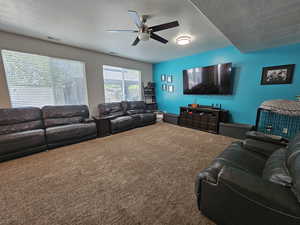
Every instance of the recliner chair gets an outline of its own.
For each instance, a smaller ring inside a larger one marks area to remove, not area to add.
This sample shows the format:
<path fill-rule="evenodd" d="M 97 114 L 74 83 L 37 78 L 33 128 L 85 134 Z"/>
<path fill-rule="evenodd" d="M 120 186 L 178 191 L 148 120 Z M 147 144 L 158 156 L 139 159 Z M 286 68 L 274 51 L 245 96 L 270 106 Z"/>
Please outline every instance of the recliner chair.
<path fill-rule="evenodd" d="M 152 110 L 147 110 L 146 107 L 145 103 L 142 101 L 130 101 L 128 102 L 124 102 L 122 103 L 125 111 L 127 115 L 131 116 L 134 120 L 135 124 L 135 127 L 140 127 L 153 124 L 156 122 L 156 116 L 153 112 Z"/>
<path fill-rule="evenodd" d="M 53 148 L 65 145 L 79 142 L 97 137 L 97 132 L 96 125 L 94 120 L 89 119 L 89 108 L 85 105 L 68 105 L 64 106 L 43 106 L 42 111 L 44 120 L 47 143 L 49 148 Z"/>
<path fill-rule="evenodd" d="M 46 143 L 43 123 L 40 109 L 33 107 L 25 107 L 23 108 L 14 108 L 0 109 L 0 161 L 3 161 L 45 150 L 47 147 Z"/>
<path fill-rule="evenodd" d="M 154 124 L 156 121 L 156 116 L 152 110 L 147 110 L 144 101 L 133 101 L 129 102 L 123 101 L 125 102 L 107 103 L 99 104 L 98 107 L 99 113 L 99 117 L 104 119 L 108 119 L 110 122 L 110 129 L 112 134 L 124 131 L 138 127 Z"/>
<path fill-rule="evenodd" d="M 231 145 L 214 160 L 211 165 L 200 173 L 197 177 L 195 189 L 198 206 L 202 213 L 220 225 L 251 225 L 255 224 L 268 225 L 293 225 L 300 224 L 300 134 L 296 137 L 286 146 L 286 141 L 279 138 L 262 134 L 255 132 L 247 133 L 247 139 L 243 142 L 236 142 Z"/>
<path fill-rule="evenodd" d="M 124 110 L 123 106 L 121 102 L 117 102 L 119 103 L 109 103 L 99 104 L 98 107 L 99 112 L 99 116 L 103 118 L 104 117 L 109 118 L 110 122 L 110 129 L 113 134 L 131 129 L 135 127 L 133 118 L 127 115 L 126 114 Z"/>

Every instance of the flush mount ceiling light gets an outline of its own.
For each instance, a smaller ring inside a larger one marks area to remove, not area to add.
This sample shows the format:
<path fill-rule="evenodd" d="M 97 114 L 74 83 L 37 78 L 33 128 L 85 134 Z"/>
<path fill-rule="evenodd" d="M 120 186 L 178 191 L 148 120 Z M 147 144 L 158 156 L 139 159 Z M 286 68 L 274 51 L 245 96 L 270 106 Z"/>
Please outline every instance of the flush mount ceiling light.
<path fill-rule="evenodd" d="M 191 37 L 189 36 L 180 36 L 176 38 L 176 43 L 179 45 L 187 45 L 191 43 Z"/>

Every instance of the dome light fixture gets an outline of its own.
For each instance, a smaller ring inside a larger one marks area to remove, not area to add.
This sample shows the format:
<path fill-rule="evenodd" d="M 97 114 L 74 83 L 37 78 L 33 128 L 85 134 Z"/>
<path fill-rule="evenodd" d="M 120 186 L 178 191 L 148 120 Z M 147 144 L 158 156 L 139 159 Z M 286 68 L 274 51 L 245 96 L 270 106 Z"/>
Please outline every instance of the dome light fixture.
<path fill-rule="evenodd" d="M 179 45 L 187 45 L 191 43 L 191 37 L 189 36 L 180 36 L 176 38 L 176 43 Z"/>

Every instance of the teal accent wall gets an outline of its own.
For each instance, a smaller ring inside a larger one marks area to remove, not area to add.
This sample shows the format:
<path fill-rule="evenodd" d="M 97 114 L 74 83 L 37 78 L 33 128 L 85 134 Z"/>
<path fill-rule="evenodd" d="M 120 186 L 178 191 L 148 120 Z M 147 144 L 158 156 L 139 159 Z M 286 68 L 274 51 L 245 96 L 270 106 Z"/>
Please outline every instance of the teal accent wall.
<path fill-rule="evenodd" d="M 188 104 L 195 103 L 203 105 L 222 104 L 222 108 L 230 110 L 231 114 L 232 122 L 240 123 L 255 124 L 256 114 L 256 110 L 263 101 L 274 99 L 287 99 L 294 100 L 296 95 L 300 95 L 300 44 L 296 44 L 278 48 L 274 48 L 250 53 L 241 53 L 239 50 L 232 46 L 221 49 L 214 50 L 203 53 L 154 64 L 153 69 L 153 78 L 157 85 L 156 91 L 158 106 L 160 110 L 178 114 L 180 106 L 187 106 Z M 229 96 L 209 95 L 183 95 L 183 70 L 196 67 L 200 67 L 224 63 L 232 62 L 235 71 L 234 90 L 234 94 Z M 261 85 L 262 68 L 268 66 L 284 65 L 287 64 L 296 64 L 293 80 L 292 84 L 278 85 Z M 161 90 L 161 74 L 168 74 L 173 75 L 173 84 L 175 87 L 175 93 L 169 93 Z"/>

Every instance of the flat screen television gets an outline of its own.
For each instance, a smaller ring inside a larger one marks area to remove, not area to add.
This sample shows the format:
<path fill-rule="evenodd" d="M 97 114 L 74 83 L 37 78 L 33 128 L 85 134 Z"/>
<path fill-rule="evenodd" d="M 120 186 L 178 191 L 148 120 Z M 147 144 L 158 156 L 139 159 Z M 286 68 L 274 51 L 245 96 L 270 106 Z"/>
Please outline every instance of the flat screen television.
<path fill-rule="evenodd" d="M 195 95 L 199 94 L 206 95 L 228 95 L 232 94 L 233 88 L 232 64 L 233 63 L 228 63 L 226 64 L 220 64 L 211 66 L 203 67 L 189 69 L 183 71 L 183 90 L 184 94 L 191 94 Z"/>

